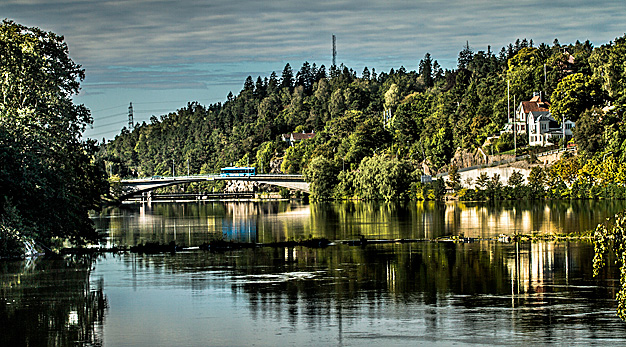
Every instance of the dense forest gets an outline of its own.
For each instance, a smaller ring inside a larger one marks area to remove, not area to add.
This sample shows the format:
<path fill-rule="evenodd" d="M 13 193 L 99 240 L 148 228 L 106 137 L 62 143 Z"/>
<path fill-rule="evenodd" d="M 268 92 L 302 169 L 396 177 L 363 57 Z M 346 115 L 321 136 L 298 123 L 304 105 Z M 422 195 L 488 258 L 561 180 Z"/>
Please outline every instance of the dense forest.
<path fill-rule="evenodd" d="M 475 51 L 467 43 L 458 54 L 458 66 L 446 71 L 427 53 L 410 72 L 403 66 L 384 73 L 365 67 L 360 74 L 344 65 L 327 67 L 306 62 L 296 71 L 287 63 L 279 77 L 274 71 L 269 77 L 248 77 L 238 95 L 229 94 L 226 101 L 206 107 L 191 101 L 187 107 L 123 131 L 114 140 L 101 146 L 100 156 L 107 162 L 109 174 L 121 177 L 171 174 L 172 166 L 176 172 L 217 173 L 220 167 L 235 165 L 255 165 L 260 172 L 270 172 L 272 161 L 281 160 L 280 170 L 285 173 L 304 173 L 311 182 L 313 197 L 356 197 L 368 199 L 425 198 L 425 192 L 420 192 L 419 177 L 424 163 L 434 172 L 446 169 L 457 149 L 472 150 L 483 146 L 487 138 L 500 133 L 514 108 L 513 100 L 529 100 L 534 92 L 541 91 L 550 98 L 552 115 L 559 121 L 564 118 L 575 121 L 574 140 L 580 151 L 574 167 L 583 168 L 591 160 L 596 160 L 588 171 L 606 172 L 602 163 L 609 159 L 614 167 L 612 180 L 625 181 L 618 170 L 626 159 L 626 131 L 624 127 L 626 40 L 625 36 L 595 49 L 589 41 L 563 45 L 556 40 L 551 44 L 535 45 L 532 40 L 518 40 L 497 52 L 490 49 Z M 290 145 L 281 140 L 281 135 L 289 132 L 316 132 L 315 138 Z M 487 150 L 493 153 L 512 149 L 513 136 L 502 136 Z M 571 186 L 570 178 L 556 172 L 553 176 Z M 518 135 L 517 144 L 523 146 L 528 139 Z"/>

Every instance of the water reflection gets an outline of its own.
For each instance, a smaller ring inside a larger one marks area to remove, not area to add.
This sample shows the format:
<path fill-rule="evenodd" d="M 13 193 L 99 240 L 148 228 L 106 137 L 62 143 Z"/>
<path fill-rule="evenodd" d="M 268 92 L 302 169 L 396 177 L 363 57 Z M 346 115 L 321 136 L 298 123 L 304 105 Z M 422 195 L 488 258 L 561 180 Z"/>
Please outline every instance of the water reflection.
<path fill-rule="evenodd" d="M 101 345 L 103 321 L 107 307 L 107 302 L 103 293 L 104 281 L 91 281 L 90 277 L 93 261 L 88 257 L 71 257 L 63 259 L 41 259 L 16 262 L 0 262 L 0 325 L 2 329 L 0 336 L 0 346 L 14 346 L 77 345 Z"/>
<path fill-rule="evenodd" d="M 390 203 L 356 202 L 305 204 L 282 202 L 225 202 L 169 204 L 165 203 L 130 205 L 120 208 L 105 209 L 93 217 L 98 229 L 107 235 L 108 245 L 134 245 L 148 241 L 166 243 L 173 241 L 180 245 L 195 246 L 216 239 L 223 239 L 265 243 L 321 237 L 333 240 L 357 239 L 362 235 L 369 239 L 435 239 L 439 237 L 452 235 L 479 238 L 496 237 L 500 234 L 530 233 L 535 231 L 550 233 L 576 233 L 594 228 L 596 224 L 626 208 L 626 201 L 567 201 L 525 202 L 504 202 L 493 204 L 456 202 L 444 204 L 425 202 Z"/>
<path fill-rule="evenodd" d="M 610 273 L 599 279 L 592 279 L 590 266 L 594 248 L 588 243 L 550 243 L 506 244 L 485 241 L 473 243 L 427 242 L 407 244 L 370 245 L 366 247 L 333 246 L 325 249 L 291 248 L 262 248 L 220 253 L 191 252 L 169 256 L 150 256 L 130 255 L 117 259 L 102 260 L 95 275 L 116 289 L 117 300 L 130 306 L 120 312 L 111 311 L 107 318 L 105 341 L 115 341 L 115 336 L 128 336 L 131 328 L 121 323 L 129 319 L 152 322 L 158 313 L 160 326 L 149 329 L 166 329 L 168 334 L 159 336 L 161 344 L 176 344 L 185 332 L 192 335 L 191 345 L 234 345 L 291 343 L 329 345 L 430 343 L 510 344 L 535 343 L 583 344 L 591 342 L 626 341 L 626 332 L 614 311 L 613 291 L 610 286 L 617 277 Z M 185 317 L 184 323 L 176 321 L 182 311 Z M 150 336 L 139 331 L 142 338 L 150 342 Z M 112 279 L 113 270 L 120 275 Z"/>
<path fill-rule="evenodd" d="M 615 290 L 619 271 L 611 261 L 599 278 L 592 278 L 593 245 L 585 242 L 554 242 L 504 243 L 493 241 L 466 243 L 420 241 L 408 243 L 372 244 L 362 247 L 339 244 L 322 249 L 298 247 L 245 249 L 220 253 L 196 251 L 154 255 L 123 254 L 92 259 L 83 257 L 0 263 L 0 327 L 0 345 L 199 345 L 203 346 L 296 344 L 301 345 L 513 344 L 625 344 L 626 340 L 624 325 L 615 314 Z M 562 231 L 583 229 L 622 207 L 599 202 L 485 205 L 479 204 L 383 204 L 365 203 L 315 204 L 263 203 L 226 203 L 134 205 L 128 208 L 106 210 L 93 218 L 112 244 L 132 244 L 146 240 L 175 241 L 189 245 L 217 237 L 264 242 L 318 236 L 339 240 L 357 237 L 431 239 L 444 235 L 488 236 L 521 228 L 531 230 Z"/>

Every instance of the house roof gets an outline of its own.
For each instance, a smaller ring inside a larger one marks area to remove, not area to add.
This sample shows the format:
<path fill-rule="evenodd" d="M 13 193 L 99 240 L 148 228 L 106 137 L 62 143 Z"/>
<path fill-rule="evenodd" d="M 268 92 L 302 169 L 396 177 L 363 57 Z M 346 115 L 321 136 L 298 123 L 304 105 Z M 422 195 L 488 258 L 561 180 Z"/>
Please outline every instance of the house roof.
<path fill-rule="evenodd" d="M 539 96 L 535 96 L 531 101 L 525 101 L 521 102 L 522 111 L 527 114 L 530 112 L 549 112 L 549 108 L 550 104 L 548 102 L 542 101 L 540 100 Z"/>
<path fill-rule="evenodd" d="M 294 140 L 301 140 L 310 139 L 314 137 L 315 135 L 315 133 L 293 133 L 291 134 Z"/>

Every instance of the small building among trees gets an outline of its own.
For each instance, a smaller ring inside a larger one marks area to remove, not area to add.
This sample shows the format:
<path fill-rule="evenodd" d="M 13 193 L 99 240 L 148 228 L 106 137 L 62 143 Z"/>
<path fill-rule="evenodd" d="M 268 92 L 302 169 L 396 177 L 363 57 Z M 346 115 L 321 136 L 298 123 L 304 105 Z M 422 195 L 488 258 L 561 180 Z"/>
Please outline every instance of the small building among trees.
<path fill-rule="evenodd" d="M 293 132 L 295 133 L 283 134 L 282 136 L 282 140 L 286 142 L 291 146 L 295 145 L 294 144 L 294 143 L 299 142 L 303 140 L 311 139 L 315 136 L 315 132 L 307 133 L 303 132 L 301 133 Z"/>

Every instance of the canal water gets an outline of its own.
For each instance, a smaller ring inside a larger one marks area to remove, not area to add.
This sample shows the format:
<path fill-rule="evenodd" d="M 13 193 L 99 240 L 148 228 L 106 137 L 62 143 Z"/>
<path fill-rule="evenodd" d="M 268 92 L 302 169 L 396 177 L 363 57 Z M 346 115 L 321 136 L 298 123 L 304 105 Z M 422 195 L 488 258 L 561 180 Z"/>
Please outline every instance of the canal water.
<path fill-rule="evenodd" d="M 146 255 L 127 253 L 0 262 L 0 345 L 202 346 L 297 345 L 353 346 L 358 345 L 510 345 L 534 344 L 589 345 L 626 344 L 626 324 L 616 316 L 614 297 L 619 284 L 618 269 L 612 264 L 597 279 L 592 276 L 593 245 L 585 241 L 504 243 L 496 240 L 499 235 L 521 233 L 575 233 L 594 228 L 597 223 L 626 208 L 626 202 L 576 201 L 568 202 L 481 204 L 363 203 L 305 204 L 289 202 L 226 202 L 137 205 L 106 209 L 92 216 L 97 227 L 105 236 L 107 245 L 134 245 L 147 242 L 175 243 L 193 246 L 218 239 L 263 243 L 320 237 L 339 241 L 326 248 L 286 247 L 266 247 L 220 252 L 193 250 L 171 254 Z M 410 239 L 419 241 L 352 246 L 338 242 L 362 237 L 369 239 Z M 446 235 L 486 239 L 472 242 L 437 241 Z"/>

